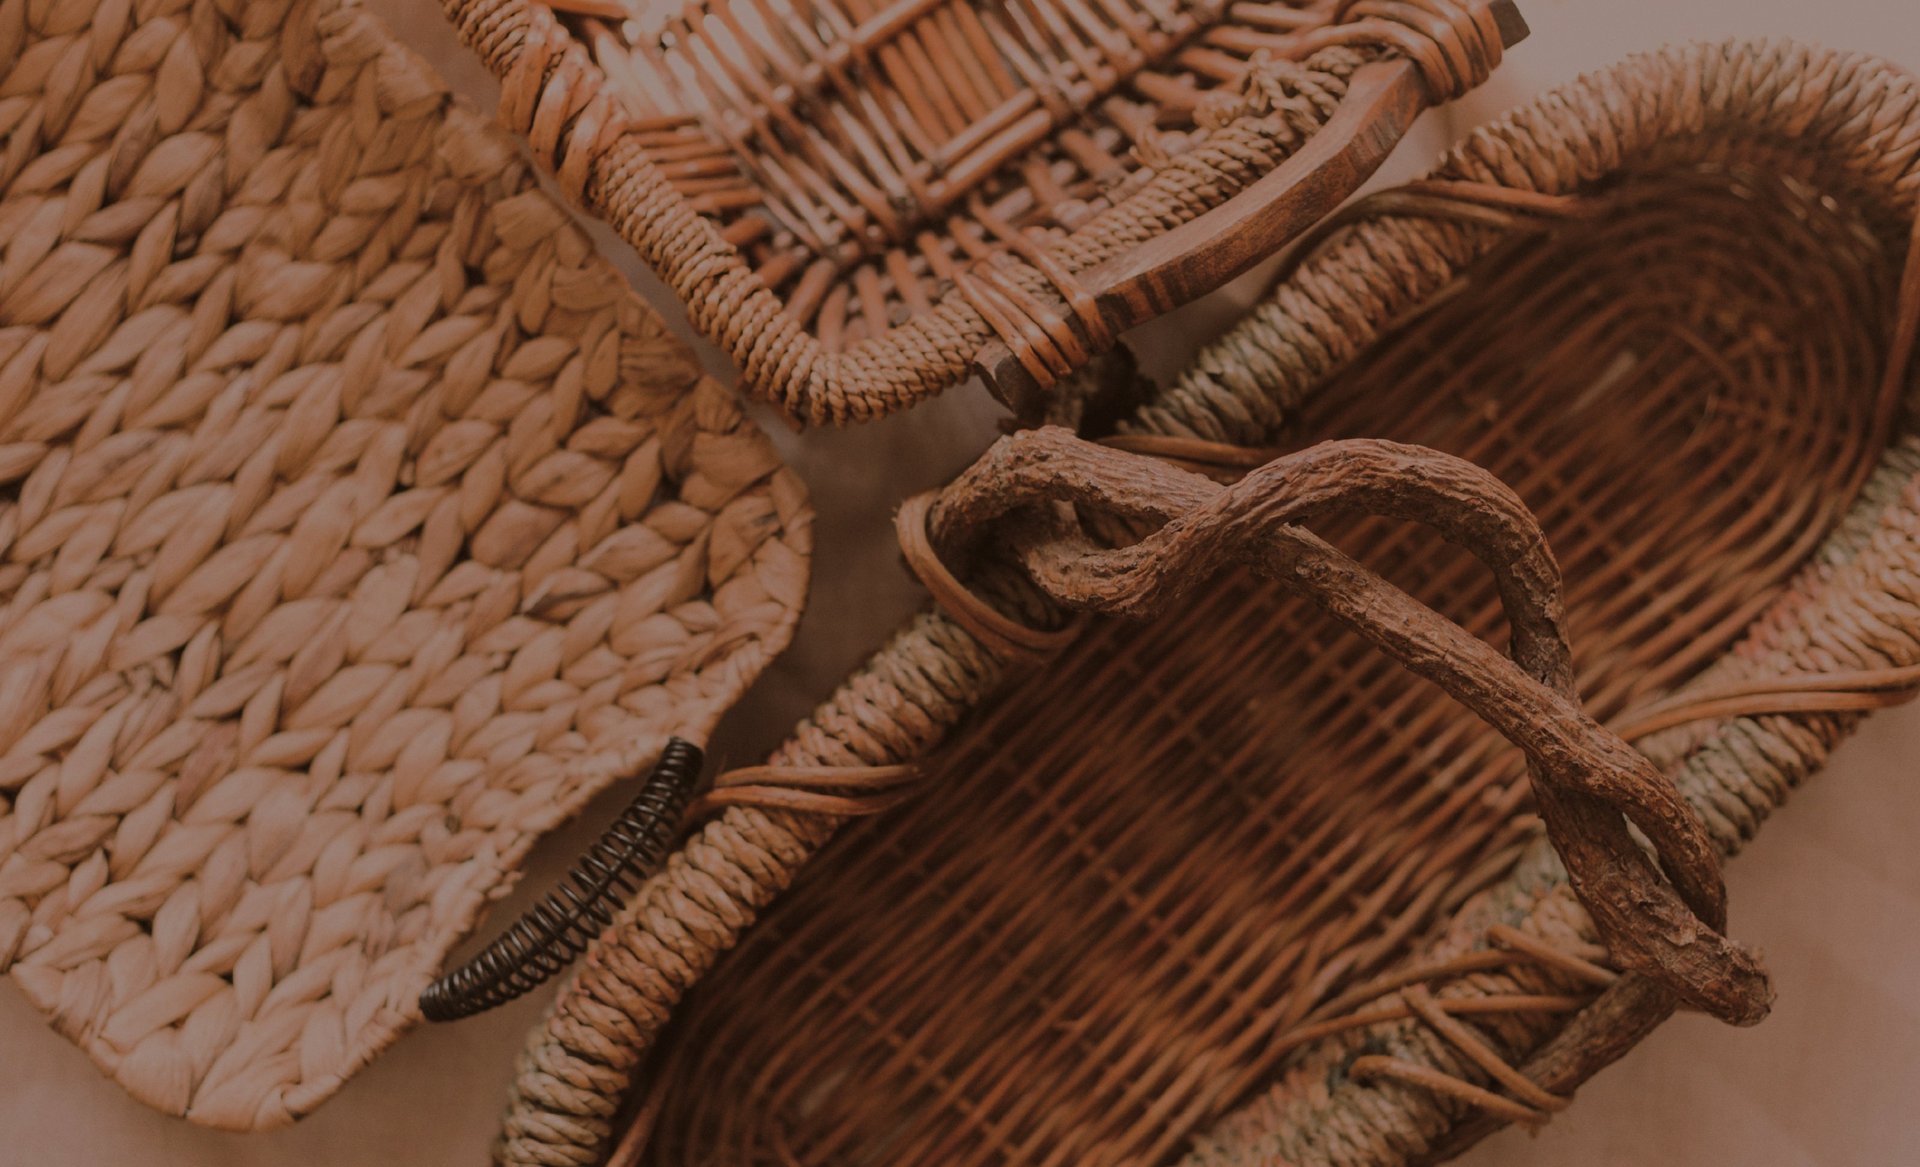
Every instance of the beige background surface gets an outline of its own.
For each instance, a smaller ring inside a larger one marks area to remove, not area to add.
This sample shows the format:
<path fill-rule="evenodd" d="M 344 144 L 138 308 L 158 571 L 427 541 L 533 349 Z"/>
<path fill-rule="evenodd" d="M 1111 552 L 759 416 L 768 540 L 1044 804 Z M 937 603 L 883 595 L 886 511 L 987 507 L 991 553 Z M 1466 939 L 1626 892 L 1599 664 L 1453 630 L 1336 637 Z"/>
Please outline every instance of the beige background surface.
<path fill-rule="evenodd" d="M 1920 1163 L 1920 855 L 1910 842 L 1920 827 L 1920 707 L 1876 717 L 1730 870 L 1734 931 L 1767 952 L 1780 997 L 1774 1016 L 1757 1030 L 1733 1031 L 1696 1017 L 1681 1017 L 1582 1091 L 1579 1104 L 1536 1138 L 1510 1130 L 1462 1160 L 1471 1167 L 1644 1165 L 1873 1167 Z M 0 1167 L 140 1163 L 157 1167 L 287 1165 L 470 1167 L 484 1162 L 520 1038 L 541 1007 L 533 1000 L 463 1024 L 422 1030 L 402 1041 L 313 1116 L 290 1130 L 243 1137 L 199 1130 L 145 1109 L 98 1075 L 80 1052 L 48 1030 L 9 985 L 0 984 Z M 996 410 L 974 389 L 905 417 L 859 431 L 782 435 L 789 456 L 809 480 L 822 514 L 814 593 L 795 649 L 770 673 L 721 736 L 733 761 L 757 755 L 918 601 L 897 567 L 887 515 L 900 497 L 946 478 L 992 438 Z M 1786 35 L 1875 52 L 1920 67 L 1920 2 L 1906 0 L 1521 0 L 1535 31 L 1488 87 L 1454 109 L 1430 117 L 1403 146 L 1382 179 L 1404 178 L 1424 168 L 1454 134 L 1554 83 L 1633 51 L 1674 39 Z M 367 0 L 466 93 L 490 103 L 488 80 L 441 26 L 434 0 Z M 1194 341 L 1222 328 L 1255 285 L 1247 281 L 1137 339 L 1150 368 L 1174 368 Z M 528 886 L 541 889 L 589 831 L 576 827 L 542 849 Z M 632 258 L 606 239 L 642 288 L 678 324 L 678 310 Z"/>

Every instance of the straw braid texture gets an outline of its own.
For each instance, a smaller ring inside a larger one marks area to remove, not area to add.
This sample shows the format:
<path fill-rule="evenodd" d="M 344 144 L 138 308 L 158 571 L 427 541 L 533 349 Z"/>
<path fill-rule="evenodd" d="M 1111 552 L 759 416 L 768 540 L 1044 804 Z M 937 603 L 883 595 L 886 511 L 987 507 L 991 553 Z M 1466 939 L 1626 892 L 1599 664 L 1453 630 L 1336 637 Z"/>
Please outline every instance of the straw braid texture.
<path fill-rule="evenodd" d="M 364 11 L 328 0 L 163 0 L 153 3 L 0 0 L 0 711 L 0 969 L 128 1091 L 155 1108 L 232 1130 L 277 1126 L 311 1109 L 418 1017 L 416 997 L 537 837 L 602 787 L 648 764 L 670 733 L 700 737 L 786 639 L 804 592 L 810 521 L 800 486 L 766 441 L 545 194 L 509 136 L 453 104 L 441 82 Z"/>
<path fill-rule="evenodd" d="M 989 339 L 1053 353 L 1054 366 L 1025 357 L 1043 384 L 1112 340 L 1074 276 L 1218 207 L 1295 152 L 1334 115 L 1357 68 L 1390 52 L 1417 60 L 1435 101 L 1476 86 L 1501 57 L 1501 39 L 1485 0 L 1420 4 L 1040 2 L 993 4 L 803 0 L 757 6 L 751 17 L 732 5 L 696 0 L 664 19 L 616 1 L 446 0 L 454 24 L 503 82 L 502 119 L 527 138 L 567 190 L 620 231 L 685 302 L 695 325 L 735 359 L 749 388 L 805 422 L 871 419 L 958 384 Z"/>
<path fill-rule="evenodd" d="M 1231 576 L 1208 587 L 1185 619 L 1099 625 L 1022 687 L 948 616 L 929 612 L 882 650 L 785 748 L 783 761 L 900 762 L 972 719 L 919 804 L 846 832 L 688 1006 L 667 1046 L 646 1060 L 668 1014 L 806 861 L 833 823 L 733 807 L 642 893 L 532 1035 L 498 1155 L 504 1164 L 588 1164 L 603 1158 L 623 1091 L 646 1066 L 637 1112 L 618 1162 L 832 1162 L 857 1153 L 954 1163 L 1161 1163 L 1190 1146 L 1197 1162 L 1391 1164 L 1443 1157 L 1486 1128 L 1464 1104 L 1432 1090 L 1348 1073 L 1363 1049 L 1485 1084 L 1491 1080 L 1420 1021 L 1393 1022 L 1290 1047 L 1289 1029 L 1375 971 L 1483 947 L 1496 923 L 1576 950 L 1596 939 L 1526 808 L 1517 759 L 1489 749 L 1484 727 L 1379 661 L 1277 609 L 1272 595 Z M 1483 463 L 1529 499 L 1563 563 L 1580 692 L 1604 720 L 1690 682 L 1920 662 L 1920 445 L 1887 441 L 1893 306 L 1920 188 L 1920 97 L 1909 77 L 1868 57 L 1759 43 L 1694 46 L 1633 58 L 1477 132 L 1441 165 L 1439 179 L 1583 198 L 1575 219 L 1385 209 L 1323 238 L 1251 317 L 1136 413 L 1127 433 L 1268 447 L 1360 433 L 1435 444 Z M 1729 853 L 1825 754 L 1855 716 L 1804 712 L 1676 728 L 1646 742 Z M 1561 1094 L 1633 1043 L 1672 1007 L 1630 980 L 1579 1012 L 1497 1015 L 1477 1023 L 1490 1044 Z M 1492 591 L 1429 541 L 1361 525 L 1336 541 L 1483 636 L 1499 635 Z M 1436 998 L 1566 995 L 1578 985 L 1546 968 L 1477 973 L 1434 988 Z"/>

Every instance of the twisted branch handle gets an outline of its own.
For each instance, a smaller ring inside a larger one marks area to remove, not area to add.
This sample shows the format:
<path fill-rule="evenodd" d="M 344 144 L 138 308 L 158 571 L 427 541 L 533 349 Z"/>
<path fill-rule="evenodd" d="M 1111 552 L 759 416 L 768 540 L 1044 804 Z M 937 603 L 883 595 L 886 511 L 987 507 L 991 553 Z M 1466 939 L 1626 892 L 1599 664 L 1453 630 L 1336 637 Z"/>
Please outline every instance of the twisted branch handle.
<path fill-rule="evenodd" d="M 1066 606 L 1142 618 L 1163 610 L 1226 565 L 1238 564 L 1308 599 L 1480 715 L 1525 753 L 1541 817 L 1578 893 L 1620 966 L 1642 972 L 1681 1000 L 1734 1024 L 1751 1024 L 1765 1016 L 1771 1000 L 1766 975 L 1753 955 L 1724 938 L 1725 894 L 1717 855 L 1701 823 L 1671 783 L 1648 760 L 1585 713 L 1575 695 L 1556 564 L 1532 515 L 1507 487 L 1471 463 L 1427 449 L 1371 440 L 1332 442 L 1268 463 L 1229 487 L 1141 456 L 1083 442 L 1062 429 L 1040 429 L 1005 438 L 941 494 L 928 519 L 935 546 L 947 554 L 983 538 L 1013 548 L 1038 586 Z M 1421 522 L 1474 553 L 1493 573 L 1511 626 L 1511 660 L 1299 526 L 1332 512 L 1362 512 Z M 1160 524 L 1154 533 L 1118 550 L 1097 545 L 1080 523 L 1086 512 Z M 1658 865 L 1634 839 L 1629 822 L 1651 841 Z"/>

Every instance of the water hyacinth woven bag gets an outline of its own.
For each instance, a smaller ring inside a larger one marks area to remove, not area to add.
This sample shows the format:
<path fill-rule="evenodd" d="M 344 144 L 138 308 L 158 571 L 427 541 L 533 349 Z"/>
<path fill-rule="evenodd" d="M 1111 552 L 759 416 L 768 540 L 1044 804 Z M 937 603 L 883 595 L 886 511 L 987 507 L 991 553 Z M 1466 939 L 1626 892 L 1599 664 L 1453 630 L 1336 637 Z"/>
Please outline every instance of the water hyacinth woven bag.
<path fill-rule="evenodd" d="M 417 996 L 540 834 L 605 786 L 649 764 L 672 734 L 699 739 L 787 638 L 804 591 L 811 519 L 800 487 L 766 440 L 542 192 L 510 137 L 467 110 L 365 10 L 342 0 L 0 0 L 0 970 L 108 1073 L 150 1106 L 231 1130 L 276 1126 L 307 1112 L 418 1018 Z"/>
<path fill-rule="evenodd" d="M 1309 236 L 1261 305 L 1165 386 L 1144 385 L 1117 362 L 1060 393 L 1062 427 L 1010 436 L 947 489 L 901 510 L 901 548 L 934 599 L 799 726 L 767 766 L 716 776 L 705 820 L 586 958 L 529 1039 L 496 1155 L 500 1163 L 786 1167 L 848 1164 L 1385 1167 L 1447 1159 L 1501 1123 L 1542 1124 L 1590 1077 L 1682 1006 L 1751 1024 L 1770 1006 L 1764 973 L 1727 933 L 1719 859 L 1736 851 L 1865 711 L 1910 697 L 1920 680 L 1920 457 L 1912 357 L 1920 316 L 1920 87 L 1875 58 L 1766 42 L 1699 45 L 1639 56 L 1551 93 L 1467 137 L 1429 177 L 1365 200 Z M 1658 850 L 1657 870 L 1621 815 Z"/>

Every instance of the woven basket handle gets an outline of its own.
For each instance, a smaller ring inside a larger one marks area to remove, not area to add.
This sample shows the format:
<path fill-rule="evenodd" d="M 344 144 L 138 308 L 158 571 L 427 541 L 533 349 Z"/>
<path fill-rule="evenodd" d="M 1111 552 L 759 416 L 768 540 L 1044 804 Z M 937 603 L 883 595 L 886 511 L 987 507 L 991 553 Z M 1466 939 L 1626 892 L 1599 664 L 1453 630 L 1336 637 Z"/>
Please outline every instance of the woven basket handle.
<path fill-rule="evenodd" d="M 1428 449 L 1374 440 L 1333 441 L 1266 464 L 1228 487 L 1153 459 L 1083 442 L 1062 429 L 1040 429 L 1005 438 L 941 494 L 928 519 L 934 546 L 948 555 L 989 534 L 994 547 L 1012 547 L 1039 588 L 1069 607 L 1144 618 L 1166 609 L 1221 568 L 1237 563 L 1312 602 L 1472 709 L 1525 753 L 1541 817 L 1578 893 L 1621 966 L 1645 973 L 1686 1002 L 1727 1021 L 1747 1025 L 1764 1017 L 1771 999 L 1766 975 L 1753 955 L 1724 938 L 1725 896 L 1718 856 L 1696 814 L 1651 762 L 1584 712 L 1574 692 L 1557 568 L 1534 517 L 1507 487 L 1473 464 Z M 1472 552 L 1493 572 L 1511 627 L 1511 660 L 1298 525 L 1329 513 L 1357 511 L 1424 523 Z M 1087 514 L 1160 524 L 1153 533 L 1118 550 L 1096 543 L 1081 523 Z M 1634 841 L 1629 822 L 1651 840 L 1659 865 Z"/>

